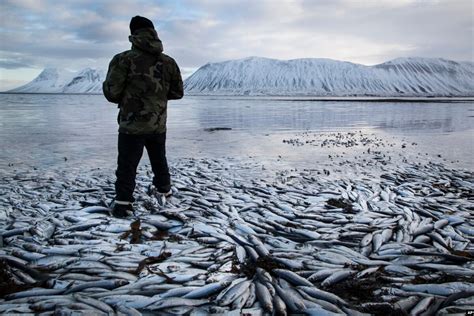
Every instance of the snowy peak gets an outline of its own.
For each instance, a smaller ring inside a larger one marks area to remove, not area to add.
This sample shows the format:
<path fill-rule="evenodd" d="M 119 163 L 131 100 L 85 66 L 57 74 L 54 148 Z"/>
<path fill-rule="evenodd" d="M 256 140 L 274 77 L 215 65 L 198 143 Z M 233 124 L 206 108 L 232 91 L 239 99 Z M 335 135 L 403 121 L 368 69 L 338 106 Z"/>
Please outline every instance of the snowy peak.
<path fill-rule="evenodd" d="M 105 73 L 103 70 L 99 70 L 88 68 L 82 70 L 76 73 L 65 70 L 59 70 L 55 68 L 46 68 L 32 81 L 27 84 L 9 91 L 9 92 L 22 93 L 98 93 L 102 93 L 102 83 L 105 78 Z"/>
<path fill-rule="evenodd" d="M 64 86 L 63 93 L 101 93 L 102 89 L 102 82 L 104 81 L 105 75 L 104 71 L 88 68 L 86 68 L 73 77 L 71 81 Z"/>
<path fill-rule="evenodd" d="M 310 58 L 287 60 L 279 60 L 257 57 L 250 57 L 242 59 L 208 64 L 201 67 L 185 81 L 185 89 L 190 94 L 260 95 L 301 95 L 324 96 L 474 96 L 474 62 L 459 62 L 437 58 L 400 58 L 377 65 L 370 66 L 328 59 L 314 59 Z"/>
<path fill-rule="evenodd" d="M 61 71 L 55 68 L 45 68 L 34 80 L 27 84 L 18 88 L 11 90 L 11 92 L 36 93 L 53 93 L 61 91 L 64 86 L 65 82 L 67 82 L 73 77 L 73 73 L 66 71 Z"/>
<path fill-rule="evenodd" d="M 34 81 L 38 82 L 42 81 L 57 80 L 59 76 L 58 71 L 56 68 L 47 68 L 43 70 Z"/>
<path fill-rule="evenodd" d="M 466 62 L 458 62 L 444 59 L 440 58 L 439 59 L 427 58 L 398 58 L 375 66 L 376 68 L 385 69 L 390 69 L 404 71 L 402 70 L 411 71 L 421 74 L 434 74 L 436 73 L 453 74 L 456 72 L 462 72 L 465 70 L 470 68 L 471 72 L 474 63 Z"/>
<path fill-rule="evenodd" d="M 322 58 L 308 58 L 288 60 L 279 60 L 254 56 L 241 59 L 205 64 L 185 80 L 184 84 L 187 94 L 220 95 L 282 95 L 333 96 L 337 97 L 348 96 L 474 96 L 474 62 L 460 62 L 439 58 L 423 58 L 417 57 L 399 58 L 376 65 L 370 66 Z M 75 73 L 54 68 L 46 68 L 30 83 L 9 91 L 19 93 L 102 93 L 102 83 L 105 79 L 105 70 L 87 68 Z"/>

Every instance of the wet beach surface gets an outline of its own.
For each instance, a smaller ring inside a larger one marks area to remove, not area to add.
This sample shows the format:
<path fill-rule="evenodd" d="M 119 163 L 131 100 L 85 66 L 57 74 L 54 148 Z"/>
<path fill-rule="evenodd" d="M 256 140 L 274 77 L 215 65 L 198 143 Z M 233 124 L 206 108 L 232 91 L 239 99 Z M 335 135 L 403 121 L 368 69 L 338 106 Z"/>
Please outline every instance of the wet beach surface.
<path fill-rule="evenodd" d="M 179 103 L 170 103 L 168 149 L 175 193 L 164 207 L 147 191 L 151 181 L 150 167 L 144 159 L 138 175 L 134 216 L 126 219 L 116 219 L 109 216 L 107 206 L 113 198 L 116 127 L 113 120 L 116 110 L 96 96 L 17 96 L 13 99 L 1 95 L 2 158 L 0 175 L 1 237 L 0 313 L 76 313 L 169 314 L 234 314 L 292 313 L 357 315 L 361 313 L 395 315 L 406 313 L 421 315 L 460 313 L 473 309 L 474 259 L 474 188 L 471 103 L 320 103 L 281 101 L 275 104 L 260 100 L 217 98 L 188 98 Z"/>

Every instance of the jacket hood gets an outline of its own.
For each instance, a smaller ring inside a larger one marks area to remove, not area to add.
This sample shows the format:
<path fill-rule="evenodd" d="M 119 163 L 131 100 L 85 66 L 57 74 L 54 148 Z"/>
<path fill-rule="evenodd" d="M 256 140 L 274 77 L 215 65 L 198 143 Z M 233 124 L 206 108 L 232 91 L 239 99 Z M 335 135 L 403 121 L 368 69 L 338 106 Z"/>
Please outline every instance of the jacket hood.
<path fill-rule="evenodd" d="M 137 48 L 143 51 L 153 54 L 160 54 L 163 50 L 163 46 L 161 41 L 158 37 L 156 30 L 149 28 L 144 28 L 146 29 L 141 29 L 134 34 L 129 36 L 129 40 L 132 44 L 132 48 Z"/>

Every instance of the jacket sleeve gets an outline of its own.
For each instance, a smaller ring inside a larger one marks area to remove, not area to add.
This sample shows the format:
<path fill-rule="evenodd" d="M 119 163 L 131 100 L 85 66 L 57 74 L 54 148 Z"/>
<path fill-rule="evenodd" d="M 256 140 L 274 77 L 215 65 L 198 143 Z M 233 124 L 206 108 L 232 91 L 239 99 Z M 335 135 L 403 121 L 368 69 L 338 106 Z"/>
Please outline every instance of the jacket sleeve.
<path fill-rule="evenodd" d="M 176 62 L 173 59 L 173 64 L 171 70 L 170 87 L 167 95 L 167 99 L 170 100 L 182 99 L 184 93 L 183 90 L 183 83 L 181 75 L 180 70 Z"/>
<path fill-rule="evenodd" d="M 120 101 L 126 85 L 127 75 L 128 71 L 128 67 L 120 56 L 116 55 L 111 61 L 109 65 L 108 72 L 105 80 L 103 83 L 103 91 L 104 95 L 109 102 L 116 103 L 118 104 Z"/>

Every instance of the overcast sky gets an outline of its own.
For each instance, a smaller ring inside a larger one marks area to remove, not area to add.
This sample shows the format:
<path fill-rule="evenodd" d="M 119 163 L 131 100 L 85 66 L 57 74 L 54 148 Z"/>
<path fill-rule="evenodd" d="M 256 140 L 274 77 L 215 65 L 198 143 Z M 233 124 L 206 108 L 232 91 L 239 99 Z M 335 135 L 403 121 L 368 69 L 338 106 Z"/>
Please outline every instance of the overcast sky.
<path fill-rule="evenodd" d="M 164 44 L 165 52 L 175 58 L 186 76 L 205 63 L 256 56 L 284 59 L 308 57 L 337 59 L 370 65 L 405 56 L 440 57 L 456 60 L 474 60 L 473 26 L 473 0 L 262 0 L 145 0 L 131 1 L 109 0 L 0 0 L 0 92 L 30 81 L 45 67 L 51 66 L 76 70 L 87 67 L 106 68 L 111 57 L 118 52 L 128 49 L 129 21 L 133 15 L 146 16 L 152 20 Z"/>

